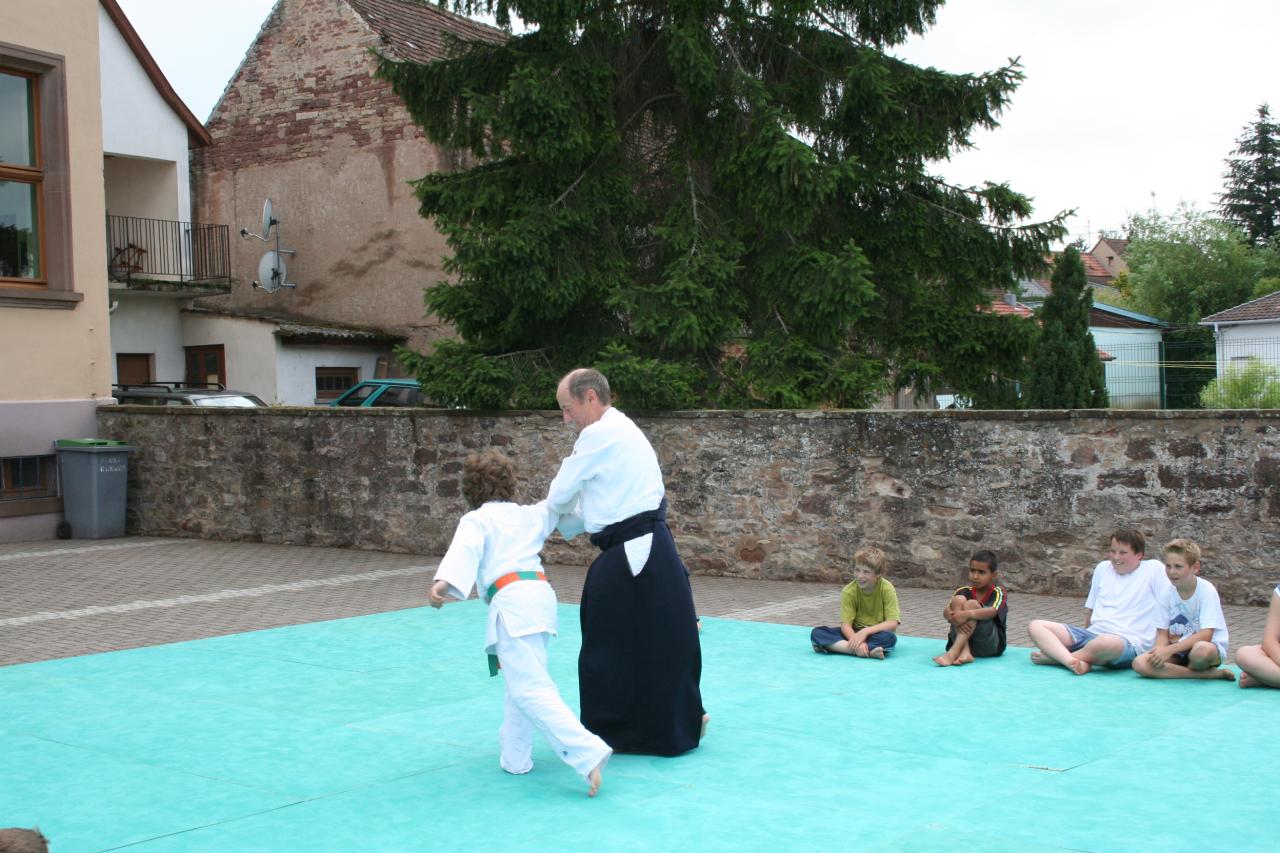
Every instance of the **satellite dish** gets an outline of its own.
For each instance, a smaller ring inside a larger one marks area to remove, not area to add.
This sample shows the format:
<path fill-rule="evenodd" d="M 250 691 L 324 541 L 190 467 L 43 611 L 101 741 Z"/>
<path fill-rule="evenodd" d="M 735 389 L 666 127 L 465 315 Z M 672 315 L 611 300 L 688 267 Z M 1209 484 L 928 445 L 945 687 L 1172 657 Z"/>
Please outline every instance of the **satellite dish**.
<path fill-rule="evenodd" d="M 275 227 L 275 249 L 264 254 L 258 265 L 258 279 L 252 282 L 253 289 L 261 289 L 268 293 L 275 293 L 281 288 L 292 288 L 296 285 L 285 281 L 287 273 L 284 256 L 297 254 L 294 250 L 281 248 L 280 244 L 281 238 L 279 224 L 279 220 L 275 218 L 272 201 L 269 197 L 264 200 L 262 215 L 262 235 L 252 234 L 245 227 L 240 230 L 242 238 L 254 237 L 264 242 L 269 242 L 271 231 Z"/>
<path fill-rule="evenodd" d="M 270 250 L 263 255 L 258 265 L 258 280 L 253 282 L 253 286 L 268 293 L 274 293 L 282 287 L 291 288 L 295 285 L 286 282 L 287 269 L 283 253 L 274 250 Z"/>
<path fill-rule="evenodd" d="M 264 202 L 262 216 L 262 235 L 264 239 L 269 237 L 272 226 L 278 224 L 278 220 L 273 217 L 273 207 L 271 199 L 267 197 Z"/>

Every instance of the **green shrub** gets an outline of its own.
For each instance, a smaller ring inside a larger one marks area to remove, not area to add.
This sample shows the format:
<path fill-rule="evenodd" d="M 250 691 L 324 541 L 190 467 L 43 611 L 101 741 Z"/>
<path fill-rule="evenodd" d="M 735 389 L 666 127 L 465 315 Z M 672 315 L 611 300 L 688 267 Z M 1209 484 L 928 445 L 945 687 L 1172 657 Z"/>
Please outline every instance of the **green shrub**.
<path fill-rule="evenodd" d="M 1244 367 L 1232 367 L 1205 387 L 1201 394 L 1201 405 L 1207 409 L 1259 409 L 1280 408 L 1280 371 L 1252 356 Z"/>

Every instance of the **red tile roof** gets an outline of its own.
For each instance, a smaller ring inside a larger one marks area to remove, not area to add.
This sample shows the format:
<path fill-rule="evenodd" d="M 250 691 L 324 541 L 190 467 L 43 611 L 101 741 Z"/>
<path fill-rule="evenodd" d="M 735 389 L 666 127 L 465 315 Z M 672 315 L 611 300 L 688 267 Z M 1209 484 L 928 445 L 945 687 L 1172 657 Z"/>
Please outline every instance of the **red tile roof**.
<path fill-rule="evenodd" d="M 997 300 L 988 305 L 980 306 L 980 310 L 987 311 L 997 314 L 1004 315 L 1014 315 L 1029 318 L 1034 316 L 1033 311 L 1023 304 L 1012 305 L 1002 300 Z"/>
<path fill-rule="evenodd" d="M 1205 317 L 1201 321 L 1202 326 L 1216 323 L 1234 323 L 1252 321 L 1280 320 L 1280 292 L 1276 292 Z"/>
<path fill-rule="evenodd" d="M 421 63 L 429 63 L 449 56 L 450 37 L 498 43 L 508 37 L 503 31 L 451 13 L 423 0 L 346 0 L 349 6 L 382 38 L 383 50 L 399 58 Z"/>

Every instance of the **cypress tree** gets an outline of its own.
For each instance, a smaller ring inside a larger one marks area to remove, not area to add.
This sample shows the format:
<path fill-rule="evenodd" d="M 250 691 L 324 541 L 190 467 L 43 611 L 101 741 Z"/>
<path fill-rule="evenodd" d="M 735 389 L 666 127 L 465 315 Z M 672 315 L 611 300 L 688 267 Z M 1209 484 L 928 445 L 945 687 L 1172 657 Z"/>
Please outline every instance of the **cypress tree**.
<path fill-rule="evenodd" d="M 761 407 L 862 406 L 888 391 L 937 383 L 980 397 L 993 378 L 1020 370 L 1025 320 L 979 314 L 976 307 L 1039 267 L 1049 244 L 1064 232 L 1062 218 L 1032 223 L 1030 200 L 1001 184 L 955 187 L 931 173 L 928 165 L 967 145 L 973 128 L 992 127 L 1022 76 L 1016 62 L 983 74 L 954 74 L 911 65 L 886 52 L 933 23 L 939 0 L 634 0 L 566 4 L 544 0 L 453 0 L 458 12 L 491 12 L 503 26 L 515 15 L 532 28 L 501 42 L 457 42 L 449 59 L 424 66 L 382 59 L 380 69 L 433 142 L 469 152 L 477 166 L 416 181 L 422 211 L 448 239 L 453 280 L 426 293 L 427 308 L 453 325 L 462 340 L 441 342 L 431 354 L 400 353 L 441 403 L 475 406 L 551 406 L 558 374 L 582 363 L 600 367 L 632 405 Z"/>
<path fill-rule="evenodd" d="M 1257 119 L 1246 127 L 1244 134 L 1238 140 L 1234 155 L 1226 160 L 1225 190 L 1220 197 L 1219 211 L 1224 218 L 1235 224 L 1257 245 L 1268 244 L 1280 231 L 1280 126 L 1271 120 L 1268 105 L 1264 103 L 1257 108 Z"/>
<path fill-rule="evenodd" d="M 1052 292 L 1046 299 L 1038 315 L 1041 322 L 1040 336 L 1032 360 L 1027 399 L 1031 408 L 1055 409 L 1104 408 L 1108 405 L 1104 368 L 1089 330 L 1089 317 L 1092 300 L 1079 250 L 1070 245 L 1057 257 L 1051 279 Z"/>

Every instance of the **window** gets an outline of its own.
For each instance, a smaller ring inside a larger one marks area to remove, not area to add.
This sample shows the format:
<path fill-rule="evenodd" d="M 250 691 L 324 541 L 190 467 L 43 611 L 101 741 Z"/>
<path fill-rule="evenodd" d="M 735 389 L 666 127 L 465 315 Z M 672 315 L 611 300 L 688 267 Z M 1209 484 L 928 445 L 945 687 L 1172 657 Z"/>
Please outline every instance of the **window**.
<path fill-rule="evenodd" d="M 54 455 L 10 457 L 0 459 L 0 501 L 26 500 L 31 499 L 56 497 L 58 493 L 56 459 Z"/>
<path fill-rule="evenodd" d="M 317 367 L 315 371 L 316 395 L 316 400 L 333 400 L 355 385 L 358 380 L 358 368 L 350 367 Z"/>
<path fill-rule="evenodd" d="M 83 296 L 74 292 L 71 257 L 68 136 L 67 131 L 65 81 L 62 58 L 0 42 L 0 305 L 8 307 L 41 307 L 72 308 Z"/>

